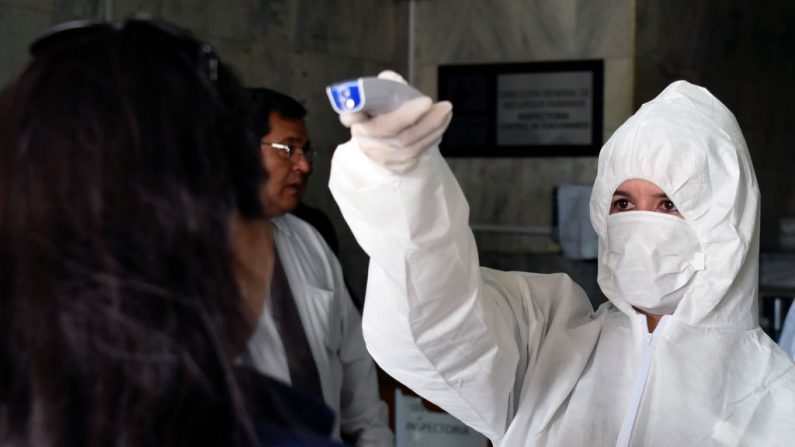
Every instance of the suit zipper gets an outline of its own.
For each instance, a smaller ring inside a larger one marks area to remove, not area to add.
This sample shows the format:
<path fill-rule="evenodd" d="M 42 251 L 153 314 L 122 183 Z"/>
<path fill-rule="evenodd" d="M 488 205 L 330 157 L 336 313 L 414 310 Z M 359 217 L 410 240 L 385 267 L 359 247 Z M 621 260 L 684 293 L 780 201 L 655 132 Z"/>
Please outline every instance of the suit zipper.
<path fill-rule="evenodd" d="M 659 322 L 653 333 L 647 334 L 641 359 L 641 363 L 635 378 L 630 400 L 616 445 L 618 447 L 624 447 L 628 446 L 634 426 L 642 396 L 648 379 L 654 351 L 658 340 L 667 322 L 667 314 Z M 643 321 L 645 326 L 645 316 Z"/>

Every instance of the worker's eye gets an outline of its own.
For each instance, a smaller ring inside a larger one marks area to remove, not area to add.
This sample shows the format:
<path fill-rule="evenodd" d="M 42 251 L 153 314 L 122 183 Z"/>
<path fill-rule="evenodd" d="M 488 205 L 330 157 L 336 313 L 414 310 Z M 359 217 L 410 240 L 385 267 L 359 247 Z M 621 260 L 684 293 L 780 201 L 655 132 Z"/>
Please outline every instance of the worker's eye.
<path fill-rule="evenodd" d="M 636 206 L 625 197 L 617 197 L 612 201 L 611 208 L 610 212 L 613 213 L 627 211 L 632 209 Z"/>
<path fill-rule="evenodd" d="M 662 211 L 670 213 L 677 212 L 678 212 L 678 209 L 672 201 L 668 200 L 664 200 L 661 204 Z"/>

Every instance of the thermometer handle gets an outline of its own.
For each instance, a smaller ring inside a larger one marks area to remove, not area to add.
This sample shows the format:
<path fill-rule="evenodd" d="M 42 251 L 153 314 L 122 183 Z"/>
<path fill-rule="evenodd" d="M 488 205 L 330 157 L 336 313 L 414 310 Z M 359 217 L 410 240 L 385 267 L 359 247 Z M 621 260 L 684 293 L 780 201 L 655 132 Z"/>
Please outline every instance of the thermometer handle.
<path fill-rule="evenodd" d="M 373 77 L 364 77 L 353 80 L 345 81 L 329 85 L 326 90 L 332 107 L 338 114 L 360 112 L 365 112 L 373 116 L 389 112 L 395 109 L 408 100 L 422 96 L 422 93 L 411 86 L 395 81 Z"/>

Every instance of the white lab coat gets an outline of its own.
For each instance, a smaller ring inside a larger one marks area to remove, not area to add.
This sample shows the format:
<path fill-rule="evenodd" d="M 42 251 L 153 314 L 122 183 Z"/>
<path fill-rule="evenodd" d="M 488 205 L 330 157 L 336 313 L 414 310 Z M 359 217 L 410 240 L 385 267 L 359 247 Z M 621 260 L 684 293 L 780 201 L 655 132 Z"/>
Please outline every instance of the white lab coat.
<path fill-rule="evenodd" d="M 480 267 L 474 239 L 468 225 L 468 204 L 436 147 L 423 154 L 414 168 L 399 176 L 369 160 L 352 141 L 336 149 L 329 186 L 354 234 L 371 259 L 363 325 L 366 343 L 374 359 L 391 375 L 490 438 L 498 446 L 677 446 L 783 446 L 795 443 L 795 365 L 757 326 L 758 189 L 745 143 L 733 115 L 704 89 L 681 82 L 673 84 L 623 125 L 603 147 L 591 203 L 592 222 L 599 236 L 600 284 L 610 301 L 593 313 L 584 292 L 568 276 L 496 271 Z M 645 319 L 615 292 L 605 270 L 606 222 L 613 191 L 624 179 L 641 178 L 657 183 L 677 205 L 704 245 L 706 269 L 698 273 L 674 314 L 663 318 L 654 334 L 648 334 Z"/>
<path fill-rule="evenodd" d="M 375 365 L 366 350 L 361 331 L 361 319 L 347 291 L 338 261 L 317 231 L 307 223 L 291 214 L 272 219 L 275 243 L 300 315 L 320 377 L 324 401 L 337 413 L 336 432 L 338 438 L 339 430 L 356 435 L 358 446 L 394 446 L 393 435 L 388 426 L 388 411 L 385 403 L 380 400 Z M 257 328 L 248 343 L 250 358 L 255 368 L 261 372 L 289 383 L 289 375 L 284 348 L 268 310 L 267 302 Z"/>

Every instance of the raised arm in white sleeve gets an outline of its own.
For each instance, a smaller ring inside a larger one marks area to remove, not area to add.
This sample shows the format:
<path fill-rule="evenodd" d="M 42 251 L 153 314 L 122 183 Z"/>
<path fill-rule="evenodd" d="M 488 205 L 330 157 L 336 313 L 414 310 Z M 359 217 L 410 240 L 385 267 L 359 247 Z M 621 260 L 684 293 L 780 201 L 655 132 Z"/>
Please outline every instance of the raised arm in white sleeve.
<path fill-rule="evenodd" d="M 450 119 L 451 107 L 446 102 L 433 105 L 428 98 L 412 100 L 393 112 L 352 125 L 352 140 L 336 149 L 329 187 L 359 243 L 371 257 L 363 322 L 365 340 L 373 359 L 395 378 L 496 442 L 503 437 L 514 417 L 520 392 L 539 395 L 537 408 L 548 408 L 561 402 L 543 402 L 550 388 L 561 387 L 554 397 L 567 394 L 562 388 L 572 386 L 588 354 L 568 363 L 578 371 L 566 371 L 560 360 L 569 360 L 556 349 L 539 352 L 547 333 L 569 326 L 574 315 L 588 317 L 590 305 L 581 290 L 566 275 L 538 275 L 500 272 L 480 268 L 474 239 L 468 225 L 468 203 L 436 146 Z M 528 368 L 539 362 L 550 365 L 549 372 L 559 369 L 568 380 L 557 384 L 528 375 Z M 577 357 L 580 349 L 571 347 L 564 335 L 557 346 Z M 538 379 L 525 386 L 525 378 Z M 590 346 L 582 345 L 583 352 L 589 352 Z"/>
<path fill-rule="evenodd" d="M 467 205 L 436 149 L 422 155 L 415 166 L 403 175 L 397 175 L 373 162 L 352 142 L 337 148 L 331 182 L 332 191 L 357 239 L 371 258 L 363 323 L 365 340 L 372 357 L 391 375 L 468 424 L 491 437 L 500 437 L 506 425 L 519 355 L 509 308 L 504 301 L 479 298 L 482 288 L 475 245 L 467 225 Z"/>

